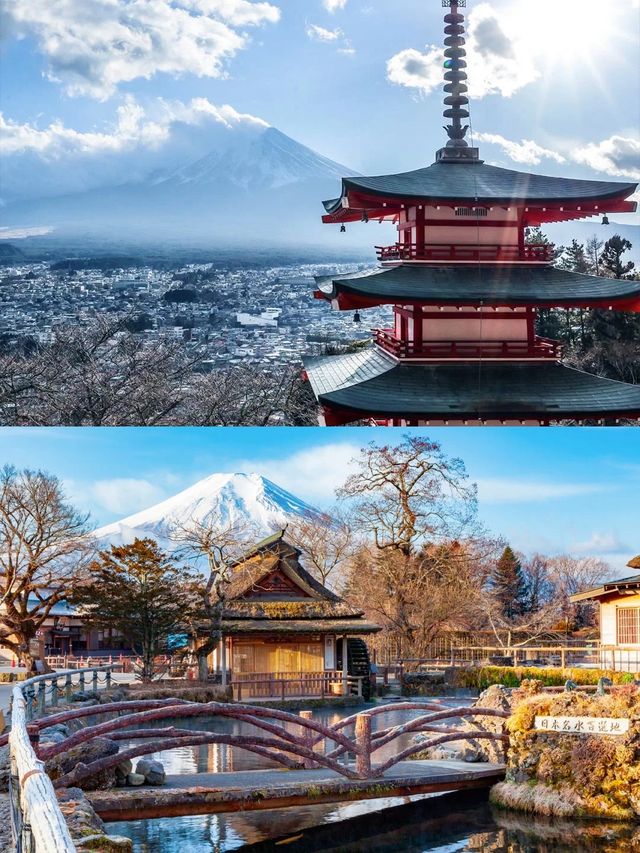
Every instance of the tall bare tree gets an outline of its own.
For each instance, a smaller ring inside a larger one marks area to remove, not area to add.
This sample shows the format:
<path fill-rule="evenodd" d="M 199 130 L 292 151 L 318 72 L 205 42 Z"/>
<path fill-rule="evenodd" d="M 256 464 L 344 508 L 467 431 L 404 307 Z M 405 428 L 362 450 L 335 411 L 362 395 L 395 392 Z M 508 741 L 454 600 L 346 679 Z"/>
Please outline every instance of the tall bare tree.
<path fill-rule="evenodd" d="M 33 643 L 56 605 L 66 599 L 74 581 L 84 578 L 93 552 L 92 543 L 87 534 L 87 516 L 79 513 L 67 502 L 60 482 L 54 477 L 41 471 L 19 470 L 8 466 L 0 470 L 0 645 L 10 649 L 30 668 L 35 668 L 35 663 L 41 656 Z"/>
<path fill-rule="evenodd" d="M 354 520 L 373 536 L 376 548 L 397 550 L 408 557 L 421 543 L 451 540 L 468 532 L 476 517 L 477 505 L 477 489 L 470 483 L 462 460 L 447 457 L 438 443 L 425 438 L 406 435 L 397 446 L 371 444 L 364 448 L 356 462 L 357 469 L 338 491 L 338 498 L 353 500 Z"/>
<path fill-rule="evenodd" d="M 324 516 L 309 516 L 296 518 L 289 523 L 286 530 L 287 539 L 301 551 L 303 564 L 322 584 L 333 589 L 339 589 L 344 584 L 346 568 L 357 552 L 361 544 L 350 518 L 343 508 L 335 508 L 327 511 Z"/>
<path fill-rule="evenodd" d="M 207 658 L 223 639 L 222 628 L 223 613 L 233 565 L 251 541 L 255 541 L 257 531 L 250 525 L 231 524 L 221 528 L 205 523 L 191 521 L 182 525 L 175 525 L 170 532 L 170 537 L 178 546 L 177 556 L 204 571 L 206 579 L 200 593 L 200 606 L 193 612 L 191 632 L 196 639 L 196 652 L 198 663 L 198 675 L 200 680 L 206 680 L 208 675 Z M 226 687 L 226 667 L 222 669 L 222 685 Z M 205 632 L 207 637 L 201 642 L 197 636 Z"/>

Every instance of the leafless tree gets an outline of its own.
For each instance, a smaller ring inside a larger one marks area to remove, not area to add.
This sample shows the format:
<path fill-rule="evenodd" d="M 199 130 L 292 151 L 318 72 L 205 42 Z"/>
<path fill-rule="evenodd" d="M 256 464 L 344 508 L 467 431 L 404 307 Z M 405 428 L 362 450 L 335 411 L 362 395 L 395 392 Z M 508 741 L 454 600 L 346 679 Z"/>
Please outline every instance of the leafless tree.
<path fill-rule="evenodd" d="M 371 444 L 364 448 L 356 461 L 357 469 L 337 492 L 339 498 L 353 500 L 354 520 L 374 537 L 376 548 L 398 550 L 405 556 L 411 555 L 420 543 L 450 540 L 463 535 L 474 522 L 477 508 L 476 486 L 469 482 L 462 460 L 446 456 L 438 443 L 422 437 L 405 436 L 400 444 L 395 446 Z"/>
<path fill-rule="evenodd" d="M 196 611 L 192 632 L 195 639 L 199 679 L 205 681 L 208 675 L 207 658 L 222 640 L 222 622 L 228 587 L 232 578 L 232 567 L 247 547 L 257 536 L 256 530 L 250 524 L 242 525 L 233 524 L 219 528 L 201 522 L 191 521 L 172 528 L 168 536 L 178 545 L 177 556 L 199 568 L 202 563 L 206 564 L 205 574 L 206 582 L 202 588 L 201 607 Z M 197 637 L 206 631 L 206 639 L 201 643 Z M 222 684 L 226 687 L 226 671 L 222 671 Z"/>
<path fill-rule="evenodd" d="M 39 346 L 27 353 L 18 351 L 0 354 L 0 425 L 120 426 L 125 425 L 310 425 L 316 423 L 316 404 L 308 384 L 302 379 L 300 367 L 264 369 L 244 366 L 220 369 L 207 374 L 201 371 L 205 352 L 187 349 L 182 341 L 149 341 L 127 330 L 127 318 L 97 318 L 91 327 L 68 326 L 57 328 L 53 344 Z"/>
<path fill-rule="evenodd" d="M 87 517 L 79 513 L 67 502 L 60 484 L 56 478 L 40 471 L 20 470 L 7 466 L 0 471 L 0 645 L 10 649 L 32 669 L 40 658 L 31 641 L 35 640 L 56 605 L 65 600 L 73 583 L 85 575 L 94 551 L 91 541 L 87 534 Z"/>
<path fill-rule="evenodd" d="M 287 539 L 301 551 L 303 564 L 322 584 L 333 589 L 339 589 L 344 583 L 347 567 L 362 545 L 349 517 L 341 507 L 328 510 L 324 516 L 316 516 L 298 517 L 289 523 L 286 531 Z"/>

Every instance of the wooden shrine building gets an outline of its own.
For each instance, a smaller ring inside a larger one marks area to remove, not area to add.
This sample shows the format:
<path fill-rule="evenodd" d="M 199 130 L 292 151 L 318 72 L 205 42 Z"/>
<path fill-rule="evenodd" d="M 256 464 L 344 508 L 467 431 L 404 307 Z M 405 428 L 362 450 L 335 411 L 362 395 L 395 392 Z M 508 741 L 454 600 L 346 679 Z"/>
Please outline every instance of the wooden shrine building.
<path fill-rule="evenodd" d="M 431 166 L 406 173 L 343 179 L 339 197 L 325 203 L 324 221 L 342 227 L 354 222 L 387 221 L 397 224 L 398 242 L 378 249 L 379 266 L 365 272 L 319 278 L 316 296 L 342 311 L 393 305 L 393 328 L 375 330 L 374 344 L 356 353 L 305 359 L 305 371 L 321 407 L 322 422 L 337 425 L 363 420 L 385 425 L 548 424 L 565 420 L 607 422 L 640 418 L 640 387 L 598 377 L 563 365 L 561 343 L 536 334 L 536 313 L 541 309 L 595 309 L 640 312 L 640 281 L 618 280 L 575 273 L 554 267 L 554 246 L 527 242 L 526 228 L 602 215 L 635 212 L 637 204 L 629 200 L 636 184 L 535 175 L 487 165 L 467 140 L 469 111 L 465 67 L 463 1 L 445 0 L 450 9 L 445 18 L 445 99 L 448 140 Z"/>
<path fill-rule="evenodd" d="M 232 578 L 224 608 L 222 624 L 223 641 L 209 658 L 211 672 L 219 674 L 226 670 L 237 699 L 268 697 L 341 695 L 367 692 L 370 672 L 368 650 L 363 638 L 380 630 L 378 626 L 367 621 L 362 612 L 349 606 L 334 593 L 314 579 L 300 564 L 301 552 L 286 541 L 283 531 L 260 542 L 232 567 Z"/>

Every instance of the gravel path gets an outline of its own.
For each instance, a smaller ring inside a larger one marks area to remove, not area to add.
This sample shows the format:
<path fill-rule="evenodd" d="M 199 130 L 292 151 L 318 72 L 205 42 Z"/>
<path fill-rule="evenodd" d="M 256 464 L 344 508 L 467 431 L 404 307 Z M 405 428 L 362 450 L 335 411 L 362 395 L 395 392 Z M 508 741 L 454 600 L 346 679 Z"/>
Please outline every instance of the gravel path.
<path fill-rule="evenodd" d="M 0 793 L 0 850 L 4 853 L 10 853 L 14 849 L 12 841 L 9 796 L 5 793 Z"/>

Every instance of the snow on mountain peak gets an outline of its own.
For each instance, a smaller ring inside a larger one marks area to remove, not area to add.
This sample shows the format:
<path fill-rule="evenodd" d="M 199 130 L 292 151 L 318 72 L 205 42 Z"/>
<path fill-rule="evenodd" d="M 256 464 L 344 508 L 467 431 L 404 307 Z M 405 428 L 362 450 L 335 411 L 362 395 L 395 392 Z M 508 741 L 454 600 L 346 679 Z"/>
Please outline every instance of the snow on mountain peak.
<path fill-rule="evenodd" d="M 211 184 L 230 183 L 243 189 L 272 189 L 305 180 L 330 177 L 340 179 L 343 175 L 351 173 L 349 169 L 317 153 L 273 127 L 234 130 L 228 145 L 217 147 L 208 154 L 196 161 L 175 171 L 163 182 L 182 184 Z"/>
<path fill-rule="evenodd" d="M 194 523 L 224 529 L 231 527 L 250 528 L 258 539 L 283 528 L 293 518 L 321 516 L 319 511 L 257 473 L 241 473 L 229 474 L 215 473 L 173 496 L 151 507 L 96 530 L 93 535 L 105 546 L 127 544 L 138 538 L 148 537 L 156 540 L 162 548 L 170 552 L 178 547 L 171 537 L 172 530 Z"/>

